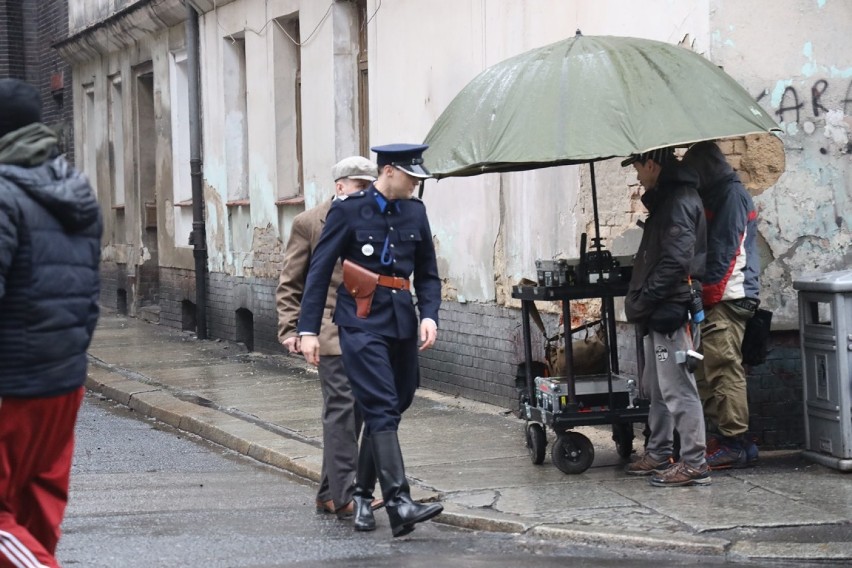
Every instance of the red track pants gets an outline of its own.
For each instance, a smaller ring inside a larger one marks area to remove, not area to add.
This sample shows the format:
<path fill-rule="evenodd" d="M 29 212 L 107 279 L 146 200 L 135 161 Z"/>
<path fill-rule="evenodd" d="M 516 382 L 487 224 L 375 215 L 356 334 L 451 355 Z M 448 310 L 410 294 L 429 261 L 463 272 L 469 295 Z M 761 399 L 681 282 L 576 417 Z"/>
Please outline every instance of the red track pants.
<path fill-rule="evenodd" d="M 84 392 L 83 387 L 65 395 L 47 398 L 3 398 L 0 402 L 0 568 L 59 567 L 54 554 L 60 535 L 60 528 L 67 502 L 71 462 L 73 453 L 75 423 Z"/>

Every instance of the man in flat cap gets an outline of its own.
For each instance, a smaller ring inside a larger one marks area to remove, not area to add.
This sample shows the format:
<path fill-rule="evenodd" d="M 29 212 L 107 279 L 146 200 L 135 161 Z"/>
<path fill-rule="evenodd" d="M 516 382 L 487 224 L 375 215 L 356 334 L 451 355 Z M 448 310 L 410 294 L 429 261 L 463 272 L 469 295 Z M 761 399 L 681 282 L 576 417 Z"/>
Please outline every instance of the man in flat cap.
<path fill-rule="evenodd" d="M 102 227 L 100 208 L 86 178 L 58 155 L 56 134 L 41 122 L 41 96 L 34 87 L 16 79 L 0 79 L 0 566 L 59 566 L 54 555 L 67 502 L 76 417 L 82 400 L 87 372 L 87 352 L 98 318 L 100 242 Z"/>
<path fill-rule="evenodd" d="M 349 380 L 345 372 L 336 327 L 331 320 L 337 296 L 337 290 L 342 281 L 342 269 L 338 265 L 333 273 L 326 298 L 320 333 L 321 346 L 318 370 L 323 396 L 323 457 L 320 486 L 316 501 L 316 512 L 336 514 L 340 518 L 351 518 L 354 508 L 353 497 L 358 449 L 358 438 L 363 421 L 355 402 Z M 278 334 L 280 342 L 292 353 L 300 353 L 300 340 L 296 330 L 308 268 L 332 203 L 369 186 L 378 177 L 377 166 L 362 156 L 350 156 L 333 165 L 332 171 L 335 187 L 335 196 L 294 218 L 276 294 L 276 303 L 279 316 Z M 373 530 L 375 525 L 372 515 L 372 498 L 367 502 L 368 507 L 356 527 L 360 530 Z M 371 460 L 365 467 L 365 475 L 373 478 L 368 487 L 370 494 L 375 486 L 375 472 L 369 475 Z"/>
<path fill-rule="evenodd" d="M 652 486 L 671 487 L 709 484 L 711 480 L 705 457 L 705 433 L 701 403 L 687 353 L 695 348 L 690 332 L 690 306 L 695 294 L 701 294 L 698 284 L 703 276 L 706 257 L 706 225 L 703 206 L 697 190 L 699 178 L 693 169 L 679 162 L 670 147 L 628 157 L 621 166 L 634 165 L 640 183 L 645 189 L 642 199 L 648 213 L 625 300 L 625 312 L 628 319 L 644 332 L 644 356 L 643 385 L 650 398 L 648 425 L 651 431 L 645 455 L 628 465 L 626 471 L 630 475 L 648 475 Z M 675 428 L 681 436 L 681 459 L 675 464 L 672 459 Z"/>
<path fill-rule="evenodd" d="M 371 148 L 376 152 L 380 176 L 367 190 L 353 194 L 332 206 L 310 264 L 298 327 L 302 350 L 308 363 L 318 364 L 321 342 L 318 338 L 327 288 L 338 259 L 343 259 L 343 285 L 339 289 L 334 321 L 338 326 L 343 359 L 356 398 L 364 416 L 361 455 L 374 458 L 393 535 L 402 536 L 414 530 L 415 524 L 431 519 L 444 509 L 440 504 L 418 504 L 411 499 L 397 433 L 402 414 L 410 406 L 419 383 L 418 330 L 421 350 L 431 347 L 436 340 L 441 288 L 431 231 L 424 204 L 412 194 L 420 180 L 431 177 L 423 164 L 422 154 L 427 145 L 395 144 Z M 366 498 L 362 493 L 360 470 L 356 492 L 356 526 Z M 418 319 L 411 291 L 411 275 L 417 292 Z M 370 461 L 359 457 L 359 464 Z"/>

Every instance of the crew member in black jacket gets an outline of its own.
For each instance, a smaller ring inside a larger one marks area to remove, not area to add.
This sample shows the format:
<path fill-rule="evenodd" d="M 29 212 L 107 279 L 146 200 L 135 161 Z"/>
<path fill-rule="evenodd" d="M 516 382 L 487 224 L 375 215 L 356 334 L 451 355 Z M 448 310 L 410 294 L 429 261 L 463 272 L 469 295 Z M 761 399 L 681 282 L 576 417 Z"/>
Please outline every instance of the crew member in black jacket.
<path fill-rule="evenodd" d="M 625 302 L 627 320 L 636 324 L 645 334 L 643 384 L 650 398 L 648 424 L 651 432 L 645 454 L 637 461 L 629 464 L 626 471 L 631 475 L 651 475 L 651 485 L 664 487 L 710 484 L 710 477 L 705 458 L 705 429 L 702 410 L 694 376 L 689 367 L 691 355 L 686 354 L 695 349 L 689 326 L 691 300 L 700 292 L 698 284 L 703 276 L 706 259 L 706 222 L 702 203 L 697 191 L 698 179 L 695 171 L 677 160 L 672 149 L 664 148 L 626 158 L 621 166 L 634 165 L 640 184 L 646 189 L 642 201 L 649 213 L 635 261 L 633 272 Z M 681 435 L 681 460 L 674 464 L 672 460 L 674 428 Z"/>

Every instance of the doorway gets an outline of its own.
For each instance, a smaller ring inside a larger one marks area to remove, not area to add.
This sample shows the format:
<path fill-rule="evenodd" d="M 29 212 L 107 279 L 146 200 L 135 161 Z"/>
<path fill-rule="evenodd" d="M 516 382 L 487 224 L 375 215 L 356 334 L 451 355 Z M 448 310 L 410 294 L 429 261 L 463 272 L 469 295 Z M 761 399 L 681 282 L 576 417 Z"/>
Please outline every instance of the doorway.
<path fill-rule="evenodd" d="M 136 295 L 134 299 L 138 308 L 157 305 L 159 289 L 158 228 L 156 192 L 156 144 L 157 140 L 154 99 L 154 78 L 150 64 L 136 70 L 135 147 L 136 187 L 138 199 L 138 214 L 134 220 L 140 229 L 141 249 L 145 252 L 138 260 L 136 268 Z"/>

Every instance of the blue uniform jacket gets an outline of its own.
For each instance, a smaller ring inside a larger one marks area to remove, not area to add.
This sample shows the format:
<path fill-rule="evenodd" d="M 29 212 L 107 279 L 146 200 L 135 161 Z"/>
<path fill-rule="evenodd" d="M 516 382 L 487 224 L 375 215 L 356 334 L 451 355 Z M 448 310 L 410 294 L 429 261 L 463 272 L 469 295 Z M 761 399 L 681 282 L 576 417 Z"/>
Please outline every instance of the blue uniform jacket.
<path fill-rule="evenodd" d="M 367 190 L 350 195 L 344 201 L 336 201 L 329 211 L 323 231 L 312 257 L 302 301 L 298 332 L 319 333 L 329 282 L 336 263 L 347 259 L 375 273 L 406 278 L 414 275 L 413 283 L 421 318 L 432 318 L 437 324 L 441 297 L 441 288 L 432 236 L 424 204 L 418 198 L 389 202 L 371 185 Z M 399 339 L 416 338 L 419 326 L 412 295 L 407 291 L 377 286 L 369 317 L 357 319 L 355 300 L 341 284 L 333 319 L 338 326 L 359 328 L 376 334 Z"/>

